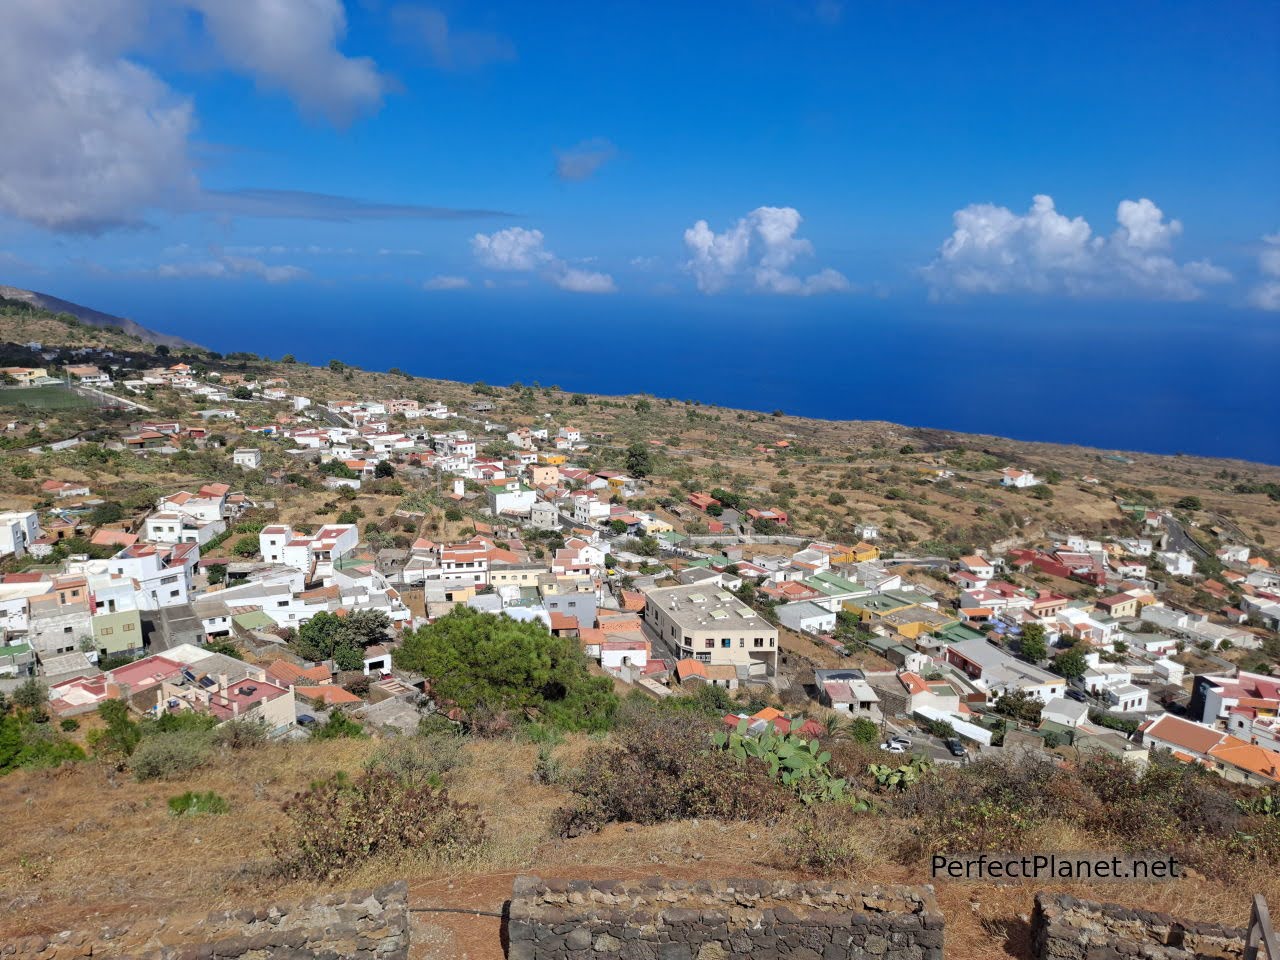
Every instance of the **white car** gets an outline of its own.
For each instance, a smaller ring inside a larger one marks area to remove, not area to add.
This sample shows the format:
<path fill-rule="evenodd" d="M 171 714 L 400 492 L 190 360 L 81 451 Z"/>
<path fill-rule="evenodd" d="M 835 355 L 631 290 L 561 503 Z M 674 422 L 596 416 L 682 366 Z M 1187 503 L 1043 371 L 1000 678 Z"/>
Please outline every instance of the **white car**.
<path fill-rule="evenodd" d="M 907 748 L 901 744 L 891 741 L 880 744 L 880 749 L 891 753 L 902 754 L 907 752 Z"/>
<path fill-rule="evenodd" d="M 909 748 L 913 745 L 911 739 L 902 735 L 896 735 L 889 738 L 888 742 L 891 744 L 899 745 L 905 748 Z"/>

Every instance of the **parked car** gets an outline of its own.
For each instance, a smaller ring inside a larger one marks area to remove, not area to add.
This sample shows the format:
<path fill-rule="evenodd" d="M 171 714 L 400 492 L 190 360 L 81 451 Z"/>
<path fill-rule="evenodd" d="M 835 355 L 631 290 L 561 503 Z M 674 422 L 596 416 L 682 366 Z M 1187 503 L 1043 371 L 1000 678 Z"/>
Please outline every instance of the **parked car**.
<path fill-rule="evenodd" d="M 948 738 L 945 743 L 946 747 L 951 754 L 956 757 L 961 757 L 966 756 L 967 752 L 964 746 L 960 740 L 956 738 Z"/>
<path fill-rule="evenodd" d="M 889 741 L 880 744 L 880 749 L 891 753 L 899 754 L 903 754 L 907 752 L 907 748 L 900 744 Z"/>
<path fill-rule="evenodd" d="M 888 742 L 891 744 L 896 744 L 908 749 L 912 747 L 912 743 L 911 739 L 903 735 L 896 735 L 889 738 Z"/>
<path fill-rule="evenodd" d="M 1079 690 L 1072 688 L 1066 690 L 1065 695 L 1066 697 L 1081 703 L 1085 703 L 1088 699 L 1085 693 Z"/>
<path fill-rule="evenodd" d="M 309 727 L 317 723 L 315 716 L 307 714 L 301 714 L 297 716 L 296 721 L 299 726 Z"/>

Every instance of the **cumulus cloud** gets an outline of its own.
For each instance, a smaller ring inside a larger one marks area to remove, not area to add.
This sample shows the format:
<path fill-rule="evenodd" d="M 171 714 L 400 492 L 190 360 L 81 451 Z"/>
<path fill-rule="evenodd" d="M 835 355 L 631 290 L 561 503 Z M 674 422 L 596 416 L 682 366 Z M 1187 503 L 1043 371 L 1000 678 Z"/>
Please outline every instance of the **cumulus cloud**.
<path fill-rule="evenodd" d="M 1109 237 L 1098 236 L 1083 217 L 1068 217 L 1057 210 L 1051 196 L 1037 195 L 1026 214 L 1016 214 L 1004 206 L 976 203 L 955 212 L 953 233 L 943 244 L 937 258 L 922 271 L 935 297 L 957 294 L 1060 293 L 1075 296 L 1129 295 L 1186 301 L 1200 296 L 1204 285 L 1230 281 L 1231 274 L 1206 260 L 1179 263 L 1170 254 L 1173 242 L 1184 230 L 1179 220 L 1166 220 L 1163 211 L 1149 199 L 1122 200 L 1117 207 L 1117 227 Z"/>
<path fill-rule="evenodd" d="M 134 58 L 154 40 L 152 26 L 157 19 L 200 13 L 199 28 L 229 68 L 253 77 L 261 88 L 284 91 L 303 110 L 342 124 L 379 106 L 387 84 L 370 59 L 344 56 L 337 48 L 347 29 L 341 0 L 49 0 L 7 0 L 0 37 L 0 212 L 50 229 L 89 232 L 143 223 L 151 209 L 200 210 L 211 206 L 262 205 L 262 198 L 201 194 L 188 146 L 197 124 L 192 101 Z"/>
<path fill-rule="evenodd" d="M 609 274 L 573 268 L 565 268 L 561 273 L 553 274 L 553 282 L 560 288 L 571 292 L 586 293 L 613 293 L 618 291 L 613 279 Z"/>
<path fill-rule="evenodd" d="M 512 227 L 490 234 L 478 233 L 470 240 L 473 252 L 482 265 L 491 269 L 509 271 L 529 271 L 554 258 L 544 247 L 544 236 L 540 230 Z"/>
<path fill-rule="evenodd" d="M 423 282 L 423 289 L 431 291 L 439 291 L 463 289 L 470 286 L 470 281 L 464 276 L 438 275 Z"/>
<path fill-rule="evenodd" d="M 567 150 L 557 151 L 556 173 L 561 180 L 580 181 L 588 179 L 596 173 L 600 167 L 614 158 L 617 154 L 617 148 L 612 142 L 604 138 L 593 138 L 582 142 Z"/>
<path fill-rule="evenodd" d="M 270 283 L 283 283 L 309 276 L 305 269 L 291 265 L 271 265 L 252 257 L 225 254 L 211 259 L 164 264 L 155 268 L 154 273 L 158 276 L 168 278 L 206 278 L 229 279 L 240 277 L 248 277 L 260 279 Z"/>
<path fill-rule="evenodd" d="M 438 8 L 403 5 L 392 8 L 392 20 L 400 34 L 421 43 L 437 68 L 445 70 L 464 70 L 475 69 L 494 63 L 514 60 L 516 56 L 515 46 L 507 37 L 488 31 L 456 28 L 450 24 L 447 16 Z"/>
<path fill-rule="evenodd" d="M 1263 246 L 1258 255 L 1259 271 L 1263 280 L 1250 291 L 1249 302 L 1258 308 L 1270 311 L 1280 311 L 1280 233 L 1262 237 Z"/>
<path fill-rule="evenodd" d="M 71 0 L 13 0 L 6 4 L 0 36 L 0 192 L 0 212 L 52 229 L 95 232 L 114 226 L 140 223 L 145 208 L 180 201 L 197 190 L 187 150 L 188 137 L 195 125 L 192 102 L 176 93 L 152 72 L 122 56 L 138 40 L 146 22 L 141 0 L 99 0 L 88 5 Z"/>
<path fill-rule="evenodd" d="M 337 49 L 346 32 L 346 14 L 341 0 L 184 0 L 203 16 L 205 27 L 229 65 L 252 76 L 262 89 L 283 91 L 307 114 L 324 116 L 336 125 L 344 126 L 361 114 L 378 109 L 388 85 L 370 58 L 346 56 Z"/>
<path fill-rule="evenodd" d="M 699 220 L 684 232 L 684 242 L 692 257 L 685 266 L 694 274 L 699 290 L 705 293 L 717 293 L 727 288 L 739 274 L 747 274 L 754 289 L 761 292 L 795 295 L 809 295 L 850 290 L 849 281 L 837 271 L 827 267 L 805 278 L 790 271 L 797 258 L 812 256 L 814 252 L 811 242 L 796 236 L 803 217 L 792 207 L 758 207 L 720 234 L 713 232 L 706 220 Z"/>
<path fill-rule="evenodd" d="M 471 241 L 472 251 L 482 266 L 495 270 L 522 272 L 541 271 L 545 279 L 563 290 L 579 293 L 614 293 L 617 288 L 610 274 L 572 267 L 545 248 L 545 237 L 540 230 L 512 227 L 490 234 L 475 234 Z"/>

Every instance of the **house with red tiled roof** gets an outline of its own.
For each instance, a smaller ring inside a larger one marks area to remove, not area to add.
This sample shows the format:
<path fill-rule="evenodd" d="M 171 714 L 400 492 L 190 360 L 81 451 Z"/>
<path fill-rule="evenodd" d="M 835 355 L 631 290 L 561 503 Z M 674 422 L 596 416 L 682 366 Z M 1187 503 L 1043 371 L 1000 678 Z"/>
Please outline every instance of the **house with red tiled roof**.
<path fill-rule="evenodd" d="M 721 505 L 720 501 L 708 494 L 703 492 L 693 492 L 688 495 L 687 499 L 690 505 L 704 512 L 711 507 L 718 507 Z"/>
<path fill-rule="evenodd" d="M 325 685 L 307 686 L 294 686 L 294 692 L 296 696 L 305 700 L 322 702 L 326 708 L 362 705 L 364 701 L 358 696 L 342 687 L 330 683 Z"/>

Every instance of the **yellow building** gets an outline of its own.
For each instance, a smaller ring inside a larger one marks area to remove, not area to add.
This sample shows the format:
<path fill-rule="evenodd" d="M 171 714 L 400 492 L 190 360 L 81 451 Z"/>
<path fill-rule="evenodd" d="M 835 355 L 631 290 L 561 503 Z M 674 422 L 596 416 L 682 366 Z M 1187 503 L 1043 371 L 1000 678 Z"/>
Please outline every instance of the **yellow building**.
<path fill-rule="evenodd" d="M 540 453 L 538 457 L 538 462 L 543 465 L 560 466 L 567 462 L 567 458 L 563 454 L 546 452 L 547 453 Z"/>
<path fill-rule="evenodd" d="M 849 562 L 865 562 L 879 559 L 880 555 L 879 549 L 873 545 L 863 541 L 851 548 L 853 560 Z"/>
<path fill-rule="evenodd" d="M 0 369 L 0 375 L 6 376 L 13 379 L 18 385 L 27 386 L 38 380 L 48 377 L 47 368 L 4 367 Z"/>

